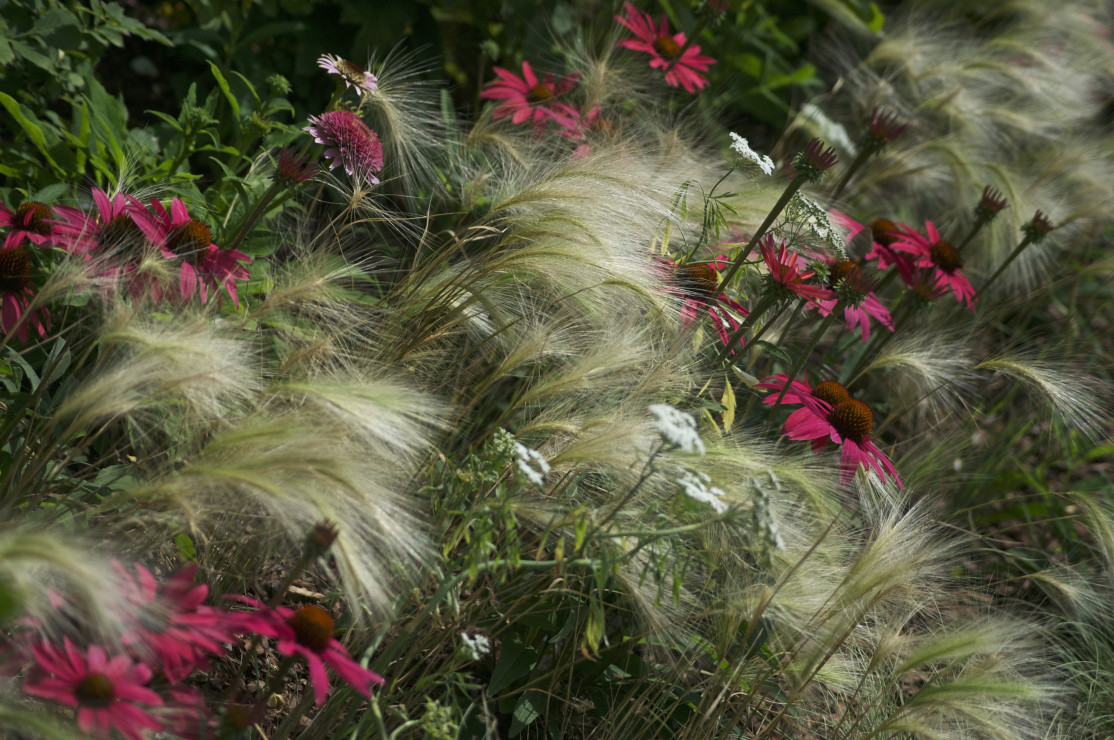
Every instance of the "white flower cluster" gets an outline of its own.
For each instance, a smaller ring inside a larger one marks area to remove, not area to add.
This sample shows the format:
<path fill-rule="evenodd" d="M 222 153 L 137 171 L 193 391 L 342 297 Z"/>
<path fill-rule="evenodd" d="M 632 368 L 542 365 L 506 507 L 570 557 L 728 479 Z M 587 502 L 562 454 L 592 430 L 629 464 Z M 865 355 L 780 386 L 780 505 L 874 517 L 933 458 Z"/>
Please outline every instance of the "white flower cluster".
<path fill-rule="evenodd" d="M 651 404 L 648 409 L 656 418 L 655 426 L 666 441 L 688 453 L 705 454 L 705 448 L 697 430 L 696 420 L 692 416 L 666 404 Z"/>
<path fill-rule="evenodd" d="M 533 483 L 541 489 L 544 485 L 544 478 L 550 471 L 550 466 L 543 456 L 537 451 L 526 446 L 516 441 L 514 445 L 515 456 L 518 469 Z"/>
<path fill-rule="evenodd" d="M 828 242 L 841 260 L 847 259 L 846 244 L 839 230 L 833 227 L 827 210 L 798 191 L 793 197 L 787 207 L 787 215 L 791 220 L 805 225 L 820 238 Z"/>
<path fill-rule="evenodd" d="M 751 148 L 746 138 L 744 138 L 733 132 L 730 132 L 733 142 L 730 148 L 745 160 L 756 164 L 767 176 L 772 175 L 774 168 L 774 161 L 768 156 L 760 155 Z"/>
<path fill-rule="evenodd" d="M 478 633 L 471 636 L 463 631 L 460 636 L 464 653 L 468 655 L 471 660 L 478 661 L 491 652 L 491 643 L 487 636 Z"/>
<path fill-rule="evenodd" d="M 728 505 L 723 499 L 725 492 L 720 488 L 713 486 L 709 486 L 711 480 L 708 475 L 702 472 L 696 472 L 683 468 L 679 468 L 676 481 L 681 487 L 686 495 L 693 499 L 710 505 L 716 513 L 722 515 L 727 511 Z"/>

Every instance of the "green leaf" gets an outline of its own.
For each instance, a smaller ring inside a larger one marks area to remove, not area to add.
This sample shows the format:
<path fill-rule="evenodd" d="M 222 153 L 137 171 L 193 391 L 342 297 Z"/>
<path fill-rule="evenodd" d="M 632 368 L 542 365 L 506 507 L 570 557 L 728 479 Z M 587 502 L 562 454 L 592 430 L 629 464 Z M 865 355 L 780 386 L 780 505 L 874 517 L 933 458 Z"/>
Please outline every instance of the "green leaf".
<path fill-rule="evenodd" d="M 234 118 L 239 126 L 240 110 L 239 103 L 231 91 L 228 82 L 220 71 L 216 64 L 210 61 L 209 63 L 212 73 L 225 97 L 232 109 Z"/>
<path fill-rule="evenodd" d="M 174 537 L 174 541 L 180 556 L 184 562 L 194 562 L 196 559 L 196 553 L 193 541 L 186 533 L 183 532 L 178 534 Z"/>
<path fill-rule="evenodd" d="M 778 346 L 764 340 L 758 340 L 754 343 L 776 357 L 786 362 L 792 362 L 791 357 L 783 350 Z"/>
<path fill-rule="evenodd" d="M 508 736 L 512 738 L 517 736 L 540 716 L 544 707 L 537 707 L 534 702 L 534 697 L 544 698 L 539 692 L 525 692 L 519 699 L 514 708 Z"/>
<path fill-rule="evenodd" d="M 0 65 L 6 65 L 12 62 L 15 57 L 13 49 L 7 39 L 9 33 L 6 21 L 0 17 Z"/>
<path fill-rule="evenodd" d="M 15 99 L 5 93 L 0 92 L 0 103 L 17 122 L 31 141 L 39 150 L 51 166 L 62 175 L 62 170 L 48 152 L 48 142 L 43 130 L 33 118 L 29 112 L 25 113 L 22 107 Z"/>
<path fill-rule="evenodd" d="M 487 687 L 487 696 L 495 696 L 515 682 L 525 677 L 532 670 L 539 660 L 539 655 L 532 649 L 524 644 L 518 635 L 512 635 L 507 639 L 503 640 L 498 658 Z"/>

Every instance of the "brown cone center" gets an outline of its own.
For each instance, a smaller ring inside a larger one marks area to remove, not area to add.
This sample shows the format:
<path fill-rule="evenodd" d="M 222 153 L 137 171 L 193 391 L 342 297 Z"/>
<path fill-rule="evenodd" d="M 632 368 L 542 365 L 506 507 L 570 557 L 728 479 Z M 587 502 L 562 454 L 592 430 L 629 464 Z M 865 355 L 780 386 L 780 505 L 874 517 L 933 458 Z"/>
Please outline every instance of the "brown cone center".
<path fill-rule="evenodd" d="M 309 604 L 298 608 L 288 622 L 295 632 L 298 643 L 318 653 L 324 652 L 333 639 L 334 627 L 334 621 L 328 611 L 316 604 Z"/>
<path fill-rule="evenodd" d="M 545 85 L 540 83 L 529 88 L 527 94 L 527 98 L 530 103 L 541 103 L 551 100 L 555 98 L 554 92 Z"/>
<path fill-rule="evenodd" d="M 194 259 L 198 254 L 207 249 L 211 241 L 211 233 L 208 227 L 192 219 L 184 224 L 174 227 L 170 232 L 166 241 L 166 247 L 176 254 L 184 258 Z"/>
<path fill-rule="evenodd" d="M 680 53 L 681 49 L 680 45 L 672 38 L 667 36 L 658 36 L 652 43 L 653 47 L 658 54 L 669 61 L 676 59 Z"/>
<path fill-rule="evenodd" d="M 848 399 L 834 405 L 828 417 L 828 421 L 844 439 L 848 439 L 861 443 L 870 437 L 873 423 L 873 414 L 868 405 L 861 401 L 853 399 Z"/>
<path fill-rule="evenodd" d="M 845 387 L 835 381 L 825 381 L 816 385 L 811 392 L 813 396 L 828 403 L 833 407 L 840 403 L 850 399 L 849 393 Z"/>
<path fill-rule="evenodd" d="M 7 293 L 14 293 L 22 291 L 30 285 L 31 265 L 30 258 L 27 250 L 21 247 L 15 247 L 10 249 L 0 250 L 0 292 Z"/>
<path fill-rule="evenodd" d="M 678 286 L 687 296 L 699 300 L 705 300 L 716 294 L 718 287 L 718 275 L 714 268 L 705 263 L 693 263 L 678 267 L 675 274 Z"/>
<path fill-rule="evenodd" d="M 934 265 L 950 275 L 964 265 L 957 249 L 948 242 L 942 240 L 931 246 L 930 258 Z"/>
<path fill-rule="evenodd" d="M 114 685 L 110 678 L 100 673 L 89 673 L 78 682 L 74 690 L 74 696 L 82 706 L 98 708 L 109 706 L 115 695 Z"/>
<path fill-rule="evenodd" d="M 15 214 L 15 221 L 19 228 L 43 236 L 49 236 L 51 232 L 50 220 L 53 214 L 49 206 L 38 202 L 26 201 L 19 206 Z"/>
<path fill-rule="evenodd" d="M 366 80 L 366 72 L 358 65 L 347 60 L 341 60 L 336 66 L 345 78 L 351 82 L 357 84 L 363 84 Z"/>
<path fill-rule="evenodd" d="M 889 246 L 899 238 L 899 234 L 897 226 L 891 221 L 883 218 L 873 220 L 869 225 L 874 241 L 883 246 Z"/>

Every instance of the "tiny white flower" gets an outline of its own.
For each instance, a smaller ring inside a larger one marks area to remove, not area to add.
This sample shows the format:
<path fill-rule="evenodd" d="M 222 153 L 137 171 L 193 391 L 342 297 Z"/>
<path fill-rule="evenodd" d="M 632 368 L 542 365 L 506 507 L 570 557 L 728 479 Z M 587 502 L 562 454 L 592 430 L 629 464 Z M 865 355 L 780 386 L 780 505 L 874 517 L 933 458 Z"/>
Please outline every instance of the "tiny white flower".
<path fill-rule="evenodd" d="M 463 632 L 459 634 L 464 652 L 468 655 L 471 660 L 476 661 L 481 659 L 491 652 L 491 643 L 487 636 L 478 633 L 472 636 Z"/>
<path fill-rule="evenodd" d="M 768 156 L 760 155 L 751 148 L 746 138 L 744 138 L 733 132 L 729 132 L 733 140 L 731 149 L 744 159 L 757 165 L 765 175 L 772 175 L 774 168 L 774 161 Z"/>
<path fill-rule="evenodd" d="M 518 469 L 533 483 L 540 488 L 544 487 L 544 478 L 550 471 L 550 466 L 543 456 L 537 451 L 527 447 L 516 441 L 514 445 L 515 456 Z"/>
<path fill-rule="evenodd" d="M 682 488 L 685 494 L 693 499 L 710 505 L 719 514 L 723 514 L 728 510 L 728 505 L 723 499 L 725 492 L 720 488 L 713 486 L 709 486 L 710 478 L 704 472 L 696 472 L 683 468 L 679 468 L 676 481 Z"/>
<path fill-rule="evenodd" d="M 656 418 L 655 426 L 663 437 L 667 441 L 688 453 L 705 454 L 705 448 L 697 430 L 696 420 L 692 416 L 666 404 L 651 404 L 648 409 Z"/>

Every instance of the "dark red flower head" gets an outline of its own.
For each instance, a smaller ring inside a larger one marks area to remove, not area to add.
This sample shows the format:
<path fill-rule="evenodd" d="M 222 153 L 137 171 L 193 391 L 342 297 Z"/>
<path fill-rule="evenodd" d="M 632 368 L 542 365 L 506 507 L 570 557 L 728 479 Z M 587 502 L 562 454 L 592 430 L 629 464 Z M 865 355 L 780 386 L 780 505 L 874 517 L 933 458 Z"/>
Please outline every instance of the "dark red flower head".
<path fill-rule="evenodd" d="M 993 218 L 1001 211 L 1007 207 L 1008 202 L 1001 192 L 991 186 L 987 185 L 984 190 L 977 205 L 975 210 L 977 218 L 984 220 L 989 220 Z"/>
<path fill-rule="evenodd" d="M 819 181 L 826 170 L 830 168 L 839 160 L 834 148 L 826 148 L 823 141 L 818 138 L 814 138 L 806 144 L 805 149 L 797 155 L 793 162 L 794 169 L 798 176 L 803 176 L 811 182 Z"/>
<path fill-rule="evenodd" d="M 896 114 L 890 111 L 880 112 L 876 106 L 872 111 L 868 126 L 868 137 L 874 145 L 879 147 L 893 141 L 908 128 L 909 123 L 899 124 Z"/>

